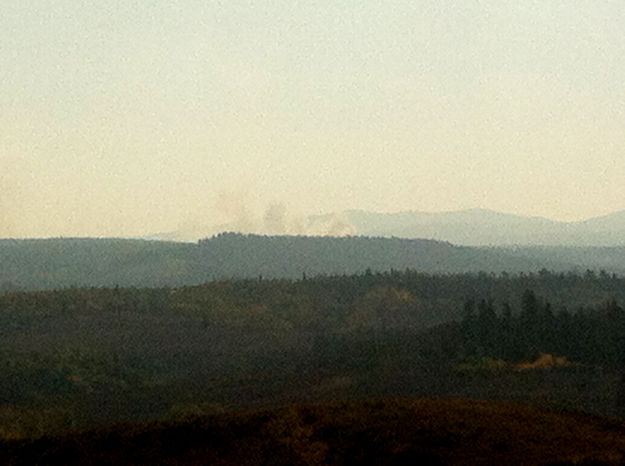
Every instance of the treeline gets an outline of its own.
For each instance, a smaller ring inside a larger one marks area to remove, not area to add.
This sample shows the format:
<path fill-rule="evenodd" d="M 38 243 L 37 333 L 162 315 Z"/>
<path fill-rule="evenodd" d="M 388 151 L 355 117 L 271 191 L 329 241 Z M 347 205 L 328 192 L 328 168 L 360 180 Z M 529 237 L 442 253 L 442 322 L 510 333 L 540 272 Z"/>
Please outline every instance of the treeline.
<path fill-rule="evenodd" d="M 556 315 L 564 309 L 571 314 L 577 314 L 589 308 L 596 308 L 610 299 L 625 303 L 625 278 L 604 272 L 556 273 L 543 270 L 537 273 L 499 273 L 430 274 L 408 269 L 402 271 L 393 269 L 387 272 L 376 272 L 369 270 L 356 274 L 310 276 L 301 274 L 299 279 L 268 279 L 261 275 L 253 279 L 215 280 L 202 285 L 171 288 L 98 287 L 31 292 L 17 291 L 0 293 L 0 335 L 23 329 L 32 324 L 63 320 L 65 325 L 71 326 L 80 322 L 79 315 L 86 319 L 105 318 L 110 324 L 135 314 L 148 322 L 156 316 L 166 315 L 170 317 L 191 316 L 204 322 L 257 322 L 264 319 L 264 326 L 278 325 L 296 329 L 306 328 L 331 329 L 348 326 L 387 326 L 399 328 L 421 328 L 455 320 L 460 321 L 464 315 L 463 309 L 466 302 L 473 300 L 475 309 L 482 305 L 476 300 L 485 296 L 493 303 L 508 303 L 512 310 L 523 308 L 523 291 L 530 289 L 538 296 L 548 297 L 550 312 Z"/>
<path fill-rule="evenodd" d="M 571 312 L 563 306 L 555 310 L 550 302 L 537 296 L 533 291 L 528 289 L 523 293 L 519 309 L 514 309 L 507 301 L 497 306 L 490 300 L 486 299 L 465 301 L 461 326 L 465 354 L 489 356 L 510 361 L 534 359 L 541 353 L 549 353 L 564 356 L 574 361 L 614 368 L 620 368 L 624 362 L 625 338 L 625 312 L 613 297 L 597 307 L 580 308 L 575 312 Z"/>

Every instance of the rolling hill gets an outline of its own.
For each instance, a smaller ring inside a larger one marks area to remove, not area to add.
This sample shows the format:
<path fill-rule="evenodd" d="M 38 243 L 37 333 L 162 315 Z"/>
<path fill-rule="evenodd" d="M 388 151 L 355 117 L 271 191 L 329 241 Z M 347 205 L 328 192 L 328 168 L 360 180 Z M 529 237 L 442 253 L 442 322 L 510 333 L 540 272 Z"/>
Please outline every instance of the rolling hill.
<path fill-rule="evenodd" d="M 542 268 L 569 269 L 575 265 L 564 260 L 554 261 L 547 257 L 525 257 L 508 250 L 485 249 L 455 246 L 449 243 L 429 240 L 413 240 L 393 238 L 273 236 L 230 234 L 219 235 L 196 243 L 181 243 L 127 239 L 56 239 L 0 240 L 0 289 L 49 289 L 69 287 L 108 286 L 175 286 L 197 284 L 219 278 L 256 278 L 262 276 L 269 278 L 299 278 L 303 275 L 363 273 L 368 269 L 378 271 L 411 269 L 431 273 L 525 271 L 536 271 Z"/>

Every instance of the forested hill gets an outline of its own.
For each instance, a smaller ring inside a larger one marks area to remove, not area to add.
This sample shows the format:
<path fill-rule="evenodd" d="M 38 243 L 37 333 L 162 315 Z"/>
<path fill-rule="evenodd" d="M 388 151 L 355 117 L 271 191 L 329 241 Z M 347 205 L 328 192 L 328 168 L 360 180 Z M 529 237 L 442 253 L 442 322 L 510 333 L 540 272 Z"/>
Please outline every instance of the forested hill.
<path fill-rule="evenodd" d="M 227 276 L 239 276 L 301 277 L 303 273 L 310 275 L 327 274 L 347 274 L 363 272 L 369 269 L 375 271 L 402 270 L 407 268 L 427 273 L 448 273 L 488 271 L 499 272 L 505 270 L 514 272 L 536 270 L 547 265 L 548 261 L 532 258 L 519 257 L 507 251 L 463 247 L 433 240 L 388 238 L 350 237 L 265 236 L 232 234 L 228 233 L 200 241 L 200 254 L 204 263 L 214 267 L 215 273 Z"/>
<path fill-rule="evenodd" d="M 625 279 L 601 274 L 482 274 L 433 275 L 400 271 L 292 280 L 225 280 L 174 289 L 103 288 L 0 293 L 0 401 L 0 439 L 33 437 L 112 423 L 282 406 L 286 404 L 336 400 L 416 396 L 509 399 L 612 416 L 625 415 L 625 379 L 622 375 L 622 337 L 625 327 Z"/>
<path fill-rule="evenodd" d="M 567 254 L 562 252 L 552 257 L 548 251 L 540 254 L 523 254 L 517 250 L 491 249 L 462 247 L 432 240 L 412 240 L 395 238 L 271 236 L 248 235 L 225 233 L 194 243 L 179 243 L 130 239 L 50 239 L 0 240 L 0 290 L 21 289 L 48 289 L 91 286 L 142 286 L 149 287 L 191 285 L 222 278 L 256 278 L 260 276 L 268 278 L 299 278 L 304 275 L 361 273 L 367 270 L 380 271 L 411 269 L 427 273 L 486 272 L 535 272 L 543 268 L 560 271 L 576 268 L 586 270 L 586 264 L 567 260 Z M 593 264 L 596 269 L 602 264 Z"/>
<path fill-rule="evenodd" d="M 195 243 L 180 243 L 126 239 L 50 239 L 0 240 L 0 289 L 49 289 L 78 286 L 175 286 L 201 283 L 215 279 L 237 277 L 298 278 L 304 275 L 359 273 L 367 270 L 380 271 L 408 268 L 423 272 L 442 273 L 478 271 L 499 272 L 536 271 L 543 267 L 560 268 L 561 264 L 539 258 L 518 257 L 510 252 L 456 246 L 431 240 L 412 240 L 391 238 L 343 237 L 262 236 L 226 233 Z"/>
<path fill-rule="evenodd" d="M 176 285 L 193 282 L 193 274 L 189 269 L 192 261 L 194 245 L 190 244 L 123 239 L 86 239 L 46 239 L 4 240 L 0 241 L 0 289 L 50 289 L 79 286 L 125 285 L 130 286 L 155 286 Z"/>

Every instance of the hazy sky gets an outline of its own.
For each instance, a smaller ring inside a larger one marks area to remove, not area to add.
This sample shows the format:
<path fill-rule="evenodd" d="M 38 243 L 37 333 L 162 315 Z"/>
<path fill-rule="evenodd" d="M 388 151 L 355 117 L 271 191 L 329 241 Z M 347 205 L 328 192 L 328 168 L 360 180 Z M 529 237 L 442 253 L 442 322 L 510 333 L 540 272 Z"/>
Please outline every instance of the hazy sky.
<path fill-rule="evenodd" d="M 276 202 L 294 214 L 329 212 L 357 208 L 379 211 L 421 210 L 434 211 L 476 207 L 569 220 L 625 209 L 625 2 L 591 0 L 393 1 L 335 1 L 77 0 L 2 0 L 0 7 L 0 236 L 138 235 L 227 221 L 243 212 L 259 212 Z"/>

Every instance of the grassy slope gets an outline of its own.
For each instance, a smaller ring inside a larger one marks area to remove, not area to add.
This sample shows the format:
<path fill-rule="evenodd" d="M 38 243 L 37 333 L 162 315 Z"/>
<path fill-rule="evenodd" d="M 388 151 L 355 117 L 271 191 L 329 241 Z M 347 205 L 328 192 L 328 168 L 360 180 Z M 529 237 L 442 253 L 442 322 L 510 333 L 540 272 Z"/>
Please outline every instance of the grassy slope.
<path fill-rule="evenodd" d="M 184 422 L 123 426 L 103 431 L 94 431 L 61 438 L 50 438 L 29 442 L 6 443 L 0 450 L 0 461 L 6 464 L 343 464 L 514 464 L 601 462 L 605 464 L 622 464 L 625 459 L 625 423 L 598 417 L 546 410 L 518 404 L 457 399 L 389 399 L 378 401 L 357 401 L 317 405 L 297 406 L 269 411 L 228 414 L 188 420 Z"/>

